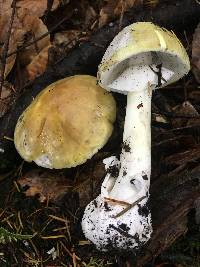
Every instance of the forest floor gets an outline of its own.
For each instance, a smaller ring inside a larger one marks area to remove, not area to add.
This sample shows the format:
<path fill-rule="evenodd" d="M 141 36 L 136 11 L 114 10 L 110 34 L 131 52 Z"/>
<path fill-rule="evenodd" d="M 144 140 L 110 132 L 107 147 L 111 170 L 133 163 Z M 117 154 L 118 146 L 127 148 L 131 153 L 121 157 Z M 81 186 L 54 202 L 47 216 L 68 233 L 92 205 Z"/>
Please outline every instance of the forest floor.
<path fill-rule="evenodd" d="M 110 266 L 115 267 L 140 267 L 136 261 L 144 255 L 105 253 L 99 252 L 84 236 L 81 229 L 81 220 L 85 205 L 99 193 L 101 183 L 105 175 L 104 166 L 101 161 L 106 157 L 119 154 L 121 147 L 126 101 L 125 97 L 114 94 L 118 108 L 118 113 L 114 133 L 105 147 L 83 165 L 74 168 L 54 171 L 49 171 L 38 167 L 34 164 L 24 162 L 18 155 L 12 163 L 6 159 L 0 163 L 0 267 L 28 267 L 32 266 L 51 267 L 71 266 L 98 267 Z M 18 1 L 0 0 L 0 40 L 3 40 L 0 49 L 1 58 L 8 59 L 0 62 L 0 94 L 3 100 L 0 104 L 0 118 L 7 114 L 15 101 L 26 91 L 27 83 L 29 87 L 34 83 L 36 78 L 74 49 L 90 39 L 93 33 L 117 19 L 122 20 L 125 12 L 132 8 L 141 6 L 153 13 L 154 9 L 169 1 L 115 0 L 82 0 L 76 1 L 66 0 L 47 1 L 43 0 L 39 1 L 22 0 Z M 192 30 L 176 32 L 186 48 L 191 60 L 193 69 L 187 77 L 153 95 L 152 108 L 152 179 L 155 184 L 161 175 L 169 187 L 172 180 L 199 167 L 200 157 L 200 63 L 200 46 L 196 45 L 200 42 L 200 27 L 194 39 L 195 26 Z M 152 250 L 152 256 L 142 263 L 144 267 L 200 267 L 200 193 L 192 205 L 188 206 L 183 229 L 179 233 L 175 233 L 175 238 L 164 246 L 159 254 Z M 5 49 L 8 38 L 10 26 L 15 28 L 10 34 L 10 45 Z M 156 215 L 155 203 L 153 203 L 153 220 Z M 188 182 L 181 178 L 179 185 Z M 12 143 L 12 137 L 4 136 Z M 155 186 L 152 192 L 156 191 Z"/>

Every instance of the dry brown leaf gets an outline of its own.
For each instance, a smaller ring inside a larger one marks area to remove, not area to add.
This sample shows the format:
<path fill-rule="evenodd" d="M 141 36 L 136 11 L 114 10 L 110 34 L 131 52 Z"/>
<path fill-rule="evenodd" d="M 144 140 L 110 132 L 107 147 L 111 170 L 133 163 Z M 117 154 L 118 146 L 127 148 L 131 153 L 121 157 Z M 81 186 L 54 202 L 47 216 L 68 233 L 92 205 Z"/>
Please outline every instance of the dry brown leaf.
<path fill-rule="evenodd" d="M 14 90 L 11 84 L 6 81 L 5 81 L 3 85 L 1 94 L 0 109 L 0 118 L 5 114 L 10 107 L 12 99 L 12 97 L 11 97 Z"/>
<path fill-rule="evenodd" d="M 49 201 L 56 202 L 60 200 L 66 192 L 70 191 L 70 190 L 72 186 L 71 181 L 70 181 L 64 177 L 62 173 L 40 170 L 41 169 L 37 169 L 29 172 L 20 179 L 19 178 L 18 182 L 22 188 L 28 186 L 29 188 L 25 191 L 25 195 L 29 197 L 32 196 L 39 196 L 39 201 L 42 202 Z"/>
<path fill-rule="evenodd" d="M 48 61 L 49 65 L 53 65 L 56 62 L 61 58 L 63 57 L 63 53 L 65 56 L 69 51 L 72 48 L 78 43 L 86 41 L 88 37 L 86 33 L 79 30 L 69 30 L 65 31 L 57 33 L 54 35 L 53 46 L 49 51 L 49 59 Z"/>
<path fill-rule="evenodd" d="M 17 7 L 20 7 L 28 10 L 27 14 L 31 14 L 39 17 L 43 16 L 45 12 L 47 9 L 47 4 L 48 0 L 18 0 L 17 3 Z M 59 6 L 60 2 L 59 0 L 54 0 L 53 3 L 51 10 L 52 11 L 56 9 Z"/>
<path fill-rule="evenodd" d="M 45 72 L 48 61 L 48 51 L 51 46 L 47 46 L 40 51 L 38 55 L 34 57 L 30 64 L 28 64 L 25 68 L 25 72 L 27 75 L 28 76 L 24 79 L 31 81 L 35 79 L 38 76 L 44 73 Z"/>
<path fill-rule="evenodd" d="M 6 39 L 6 35 L 8 31 L 11 13 L 12 11 L 11 5 L 12 1 L 3 1 L 1 0 L 0 3 L 0 56 L 4 48 L 4 43 Z M 22 37 L 16 33 L 15 32 L 14 27 L 12 31 L 11 30 L 11 35 L 9 45 L 8 53 L 10 53 L 16 50 L 17 46 L 17 41 Z M 10 56 L 12 57 L 7 58 L 6 63 L 4 77 L 5 77 L 8 75 L 12 68 L 15 62 L 16 56 L 17 55 Z M 13 28 L 15 25 L 15 23 L 13 23 Z"/>
<path fill-rule="evenodd" d="M 176 106 L 173 110 L 175 115 L 182 116 L 179 118 L 172 119 L 172 125 L 176 128 L 192 125 L 200 124 L 200 118 L 194 118 L 200 116 L 196 109 L 195 108 L 189 101 L 185 101 L 180 105 Z M 193 118 L 187 118 L 187 116 L 191 116 Z M 185 115 L 185 119 L 184 117 Z"/>
<path fill-rule="evenodd" d="M 0 0 L 0 13 L 1 15 L 8 11 L 10 11 L 13 0 Z"/>
<path fill-rule="evenodd" d="M 110 21 L 118 16 L 122 16 L 124 12 L 128 11 L 128 10 L 134 6 L 138 6 L 137 5 L 142 3 L 144 1 L 140 0 L 108 0 L 106 5 L 100 10 L 99 27 L 101 27 L 103 26 Z"/>
<path fill-rule="evenodd" d="M 25 9 L 21 9 L 18 13 L 20 20 L 21 23 L 24 30 L 24 33 L 26 33 L 26 37 L 24 34 L 26 40 L 24 43 L 33 41 L 48 32 L 48 30 L 45 24 L 38 17 L 27 14 Z M 19 56 L 20 62 L 22 65 L 26 65 L 30 63 L 38 54 L 41 50 L 50 45 L 50 38 L 49 34 L 37 42 L 34 43 L 34 44 L 27 47 L 21 52 Z"/>
<path fill-rule="evenodd" d="M 33 170 L 24 175 L 18 182 L 22 188 L 28 186 L 28 188 L 25 192 L 25 196 L 39 196 L 39 202 L 50 201 L 56 203 L 62 199 L 66 192 L 78 192 L 79 196 L 80 205 L 81 207 L 86 205 L 95 197 L 100 193 L 100 186 L 105 175 L 105 170 L 103 162 L 98 162 L 94 167 L 84 170 L 81 169 L 82 168 L 80 165 L 80 172 L 74 182 L 68 179 L 64 176 L 62 172 L 54 171 L 39 169 Z"/>
<path fill-rule="evenodd" d="M 88 6 L 85 12 L 85 25 L 87 26 L 91 25 L 92 21 L 93 23 L 94 21 L 97 16 L 97 14 L 92 6 L 88 5 Z"/>
<path fill-rule="evenodd" d="M 192 48 L 192 63 L 193 67 L 192 69 L 196 79 L 199 84 L 200 82 L 200 23 L 199 23 L 196 29 L 193 37 Z"/>
<path fill-rule="evenodd" d="M 11 32 L 11 36 L 10 37 L 8 54 L 15 52 L 19 45 L 23 46 L 26 41 L 31 41 L 36 39 L 49 31 L 42 21 L 37 16 L 29 15 L 27 9 L 19 8 L 16 10 Z M 23 50 L 19 55 L 20 62 L 22 65 L 26 65 L 30 63 L 38 54 L 42 50 L 46 47 L 50 45 L 50 38 L 48 33 L 43 39 L 28 47 Z M 1 1 L 0 4 L 1 8 L 0 13 L 0 38 L 2 45 L 0 48 L 0 55 L 2 52 L 4 47 L 4 43 L 6 38 L 6 34 L 8 31 L 12 9 L 10 5 L 12 1 L 7 0 L 5 1 Z M 7 62 L 4 76 L 6 77 L 11 70 L 15 62 L 16 54 L 14 54 L 7 58 Z M 38 69 L 38 73 L 42 73 L 42 71 Z M 29 36 L 29 38 L 26 37 Z"/>
<path fill-rule="evenodd" d="M 61 32 L 55 34 L 53 42 L 54 45 L 64 45 L 64 46 L 68 44 L 69 42 L 68 48 L 72 48 L 76 43 L 81 32 L 82 31 L 76 30 L 70 30 Z"/>

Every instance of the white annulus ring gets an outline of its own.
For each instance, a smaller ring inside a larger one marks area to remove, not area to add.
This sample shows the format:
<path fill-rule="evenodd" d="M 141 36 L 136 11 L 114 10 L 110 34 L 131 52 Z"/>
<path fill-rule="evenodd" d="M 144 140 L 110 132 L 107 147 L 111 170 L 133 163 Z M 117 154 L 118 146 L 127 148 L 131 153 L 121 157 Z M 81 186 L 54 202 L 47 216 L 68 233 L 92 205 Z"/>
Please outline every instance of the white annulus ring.
<path fill-rule="evenodd" d="M 98 70 L 98 80 L 100 85 L 109 91 L 127 94 L 127 103 L 123 137 L 123 147 L 119 161 L 114 157 L 104 160 L 107 170 L 114 167 L 119 169 L 119 173 L 116 178 L 108 172 L 102 185 L 101 190 L 101 194 L 86 207 L 82 222 L 82 228 L 85 236 L 95 244 L 97 248 L 102 250 L 117 249 L 133 250 L 138 248 L 149 240 L 152 232 L 151 215 L 146 205 L 149 197 L 149 191 L 151 168 L 151 102 L 152 90 L 163 87 L 176 81 L 188 73 L 190 69 L 190 65 L 188 56 L 183 46 L 173 32 L 168 31 L 149 22 L 137 22 L 125 28 L 116 36 L 107 49 Z"/>

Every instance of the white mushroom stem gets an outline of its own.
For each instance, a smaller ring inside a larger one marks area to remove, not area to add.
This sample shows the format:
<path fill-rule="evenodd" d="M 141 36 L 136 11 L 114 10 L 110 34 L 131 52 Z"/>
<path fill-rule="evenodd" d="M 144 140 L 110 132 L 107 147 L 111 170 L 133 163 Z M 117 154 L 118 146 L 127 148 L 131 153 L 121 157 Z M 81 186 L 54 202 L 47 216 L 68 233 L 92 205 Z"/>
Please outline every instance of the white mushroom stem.
<path fill-rule="evenodd" d="M 135 201 L 140 197 L 145 196 L 149 188 L 150 175 L 151 171 L 151 131 L 150 127 L 151 123 L 151 99 L 152 91 L 150 86 L 147 82 L 146 89 L 134 92 L 129 92 L 127 96 L 127 103 L 123 137 L 123 147 L 120 159 L 121 166 L 120 170 L 119 175 L 110 193 L 110 197 L 116 199 L 129 202 L 130 201 L 131 203 Z"/>
<path fill-rule="evenodd" d="M 151 23 L 140 22 L 131 25 L 123 29 L 114 39 L 106 51 L 98 70 L 98 79 L 100 84 L 109 91 L 127 94 L 127 105 L 123 139 L 123 147 L 119 162 L 115 157 L 104 160 L 107 173 L 101 188 L 101 194 L 87 205 L 83 218 L 82 227 L 85 236 L 95 244 L 100 250 L 110 250 L 113 248 L 133 251 L 140 248 L 143 244 L 149 240 L 152 232 L 151 215 L 146 204 L 148 200 L 151 168 L 151 131 L 150 127 L 151 119 L 151 90 L 155 88 L 163 87 L 177 80 L 189 71 L 189 59 L 185 51 L 180 42 L 174 34 Z M 116 177 L 119 169 L 119 173 Z"/>
<path fill-rule="evenodd" d="M 109 86 L 111 88 L 115 88 L 116 91 L 127 92 L 127 103 L 126 114 L 123 137 L 123 147 L 120 159 L 120 163 L 121 165 L 118 177 L 109 193 L 110 197 L 121 201 L 125 201 L 132 203 L 148 194 L 149 186 L 150 182 L 151 166 L 151 103 L 152 89 L 154 89 L 158 83 L 158 76 L 156 72 L 157 68 L 155 64 L 150 65 L 152 66 L 146 65 L 130 66 L 123 71 Z M 162 79 L 169 79 L 174 73 L 166 68 L 162 67 Z M 146 59 L 148 63 L 148 56 Z"/>
<path fill-rule="evenodd" d="M 119 91 L 127 93 L 127 104 L 123 138 L 123 148 L 119 162 L 114 156 L 103 161 L 108 172 L 101 187 L 101 194 L 93 201 L 89 203 L 85 210 L 82 223 L 82 228 L 85 236 L 95 244 L 100 250 L 107 250 L 112 248 L 129 249 L 139 248 L 145 242 L 150 238 L 152 232 L 151 219 L 151 214 L 146 206 L 149 195 L 149 190 L 151 167 L 151 131 L 150 127 L 151 121 L 151 92 L 158 82 L 158 76 L 151 68 L 157 69 L 155 65 L 141 65 L 137 66 L 132 66 L 127 68 L 115 79 L 115 72 L 107 88 L 114 88 L 115 91 Z M 165 80 L 174 74 L 167 69 L 162 68 L 162 75 Z M 112 173 L 114 167 L 119 170 L 119 174 L 116 179 Z"/>

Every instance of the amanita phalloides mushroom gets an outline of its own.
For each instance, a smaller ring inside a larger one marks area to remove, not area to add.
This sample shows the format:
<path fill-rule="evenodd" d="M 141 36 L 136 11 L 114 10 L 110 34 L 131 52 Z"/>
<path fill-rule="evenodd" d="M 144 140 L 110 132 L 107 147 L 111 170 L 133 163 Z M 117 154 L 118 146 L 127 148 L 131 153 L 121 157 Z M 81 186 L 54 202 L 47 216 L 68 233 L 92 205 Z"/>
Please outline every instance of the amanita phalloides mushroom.
<path fill-rule="evenodd" d="M 84 75 L 76 75 L 58 81 L 50 85 L 42 91 L 22 114 L 18 121 L 15 129 L 14 140 L 16 148 L 21 156 L 27 161 L 34 161 L 37 165 L 48 168 L 53 168 L 57 169 L 74 167 L 85 162 L 86 160 L 91 158 L 97 151 L 105 145 L 111 135 L 116 115 L 116 104 L 114 99 L 111 94 L 99 86 L 95 77 Z"/>
<path fill-rule="evenodd" d="M 163 87 L 176 81 L 189 72 L 190 66 L 188 55 L 181 43 L 174 33 L 159 27 L 149 22 L 137 22 L 125 28 L 116 36 L 107 49 L 98 70 L 98 76 L 99 84 L 109 91 L 113 91 L 127 95 L 127 103 L 123 137 L 123 147 L 119 162 L 114 156 L 104 161 L 108 170 L 113 165 L 119 167 L 119 173 L 116 179 L 108 172 L 101 188 L 101 194 L 86 207 L 82 222 L 82 226 L 85 236 L 95 244 L 97 248 L 102 250 L 115 249 L 123 249 L 130 250 L 137 249 L 143 244 L 149 240 L 152 232 L 151 215 L 146 205 L 149 195 L 149 191 L 151 168 L 151 102 L 152 90 Z"/>

